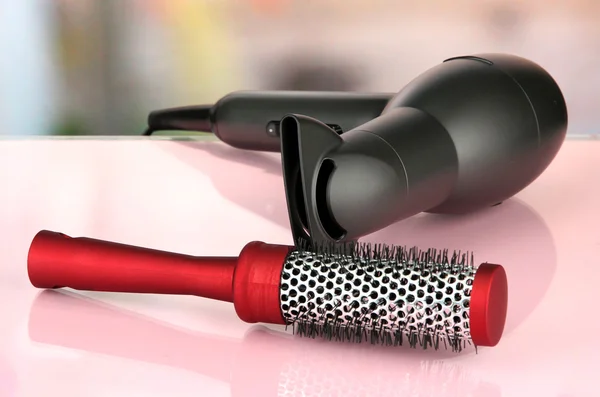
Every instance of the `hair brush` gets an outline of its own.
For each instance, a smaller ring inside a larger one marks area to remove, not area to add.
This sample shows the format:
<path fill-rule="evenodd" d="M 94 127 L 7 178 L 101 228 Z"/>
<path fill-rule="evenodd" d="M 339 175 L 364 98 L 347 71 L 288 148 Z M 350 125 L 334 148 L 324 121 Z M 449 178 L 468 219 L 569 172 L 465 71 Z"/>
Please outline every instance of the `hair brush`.
<path fill-rule="evenodd" d="M 398 361 L 397 350 L 379 349 L 369 345 L 347 347 L 336 344 L 324 343 L 316 345 L 304 340 L 291 337 L 286 333 L 271 330 L 261 326 L 252 326 L 241 339 L 182 329 L 156 319 L 80 295 L 60 293 L 56 291 L 43 291 L 34 301 L 30 310 L 28 325 L 29 338 L 35 342 L 189 371 L 229 385 L 231 396 L 291 397 L 312 395 L 327 396 L 348 396 L 375 397 L 413 395 L 437 397 L 449 396 L 494 397 L 501 393 L 460 364 L 444 359 L 447 355 L 440 351 L 430 355 L 405 355 Z M 118 370 L 125 375 L 128 371 L 122 367 Z"/>
<path fill-rule="evenodd" d="M 459 352 L 468 344 L 479 346 L 495 346 L 500 340 L 505 324 L 508 292 L 506 274 L 502 266 L 485 263 L 476 267 L 470 255 L 445 251 L 409 249 L 393 246 L 356 244 L 342 247 L 311 247 L 311 251 L 298 247 L 252 242 L 245 246 L 238 257 L 195 257 L 87 238 L 72 238 L 60 233 L 41 231 L 33 238 L 28 255 L 28 272 L 31 283 L 37 288 L 59 288 L 68 287 L 79 290 L 115 292 L 194 295 L 233 303 L 238 318 L 249 323 L 258 322 L 293 326 L 295 332 L 304 336 L 359 342 L 367 341 L 376 344 L 418 346 L 437 349 L 441 346 Z"/>

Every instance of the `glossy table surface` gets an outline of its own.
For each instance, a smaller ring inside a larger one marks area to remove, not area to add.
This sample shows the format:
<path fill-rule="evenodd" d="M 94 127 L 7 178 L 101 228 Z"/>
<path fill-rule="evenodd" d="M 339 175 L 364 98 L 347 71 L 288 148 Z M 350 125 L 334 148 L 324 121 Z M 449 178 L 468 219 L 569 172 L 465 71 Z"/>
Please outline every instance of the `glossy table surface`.
<path fill-rule="evenodd" d="M 329 342 L 296 337 L 282 327 L 247 324 L 239 321 L 231 304 L 194 297 L 97 293 L 86 293 L 70 290 L 41 292 L 30 285 L 26 274 L 26 256 L 31 239 L 41 229 L 196 255 L 237 255 L 246 242 L 257 240 L 274 243 L 291 243 L 278 154 L 242 152 L 217 142 L 184 142 L 145 140 L 0 140 L 0 248 L 0 396 L 152 397 L 157 396 L 452 396 L 493 397 L 524 396 L 569 397 L 599 396 L 600 318 L 597 305 L 600 280 L 600 141 L 567 141 L 547 171 L 520 194 L 499 206 L 465 216 L 418 215 L 362 239 L 366 241 L 474 251 L 476 262 L 503 263 L 509 278 L 509 311 L 504 337 L 496 347 L 457 353 Z"/>

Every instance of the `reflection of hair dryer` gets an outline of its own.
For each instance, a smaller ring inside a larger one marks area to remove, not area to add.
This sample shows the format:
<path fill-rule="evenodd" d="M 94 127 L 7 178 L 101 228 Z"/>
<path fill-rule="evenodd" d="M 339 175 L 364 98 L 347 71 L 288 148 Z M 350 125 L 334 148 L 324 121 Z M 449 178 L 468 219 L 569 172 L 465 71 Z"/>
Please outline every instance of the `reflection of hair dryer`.
<path fill-rule="evenodd" d="M 29 320 L 29 336 L 33 341 L 189 370 L 230 384 L 232 396 L 303 396 L 317 394 L 324 396 L 343 395 L 378 396 L 419 394 L 425 396 L 477 396 L 496 397 L 501 395 L 496 387 L 480 381 L 459 366 L 436 360 L 423 360 L 410 349 L 398 349 L 390 350 L 354 345 L 350 347 L 327 343 L 317 344 L 259 327 L 254 328 L 241 340 L 183 331 L 137 314 L 99 303 L 87 298 L 50 291 L 43 291 L 32 304 Z M 431 351 L 438 360 L 440 353 Z"/>
<path fill-rule="evenodd" d="M 391 99 L 380 116 L 341 135 L 314 116 L 296 111 L 282 120 L 280 127 L 284 176 L 292 231 L 296 239 L 320 242 L 351 241 L 423 211 L 441 213 L 462 213 L 493 205 L 509 198 L 527 186 L 543 172 L 553 159 L 564 141 L 567 125 L 567 109 L 562 93 L 552 77 L 537 64 L 516 56 L 492 54 L 452 58 L 422 74 Z"/>

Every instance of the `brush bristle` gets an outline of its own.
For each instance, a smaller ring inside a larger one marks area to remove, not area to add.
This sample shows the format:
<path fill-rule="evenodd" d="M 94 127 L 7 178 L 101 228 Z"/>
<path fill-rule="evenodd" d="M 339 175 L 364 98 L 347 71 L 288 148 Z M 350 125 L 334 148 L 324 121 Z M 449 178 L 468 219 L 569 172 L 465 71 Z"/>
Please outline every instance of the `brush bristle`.
<path fill-rule="evenodd" d="M 288 257 L 282 273 L 280 296 L 282 311 L 287 322 L 298 335 L 340 341 L 416 347 L 437 349 L 442 348 L 459 351 L 472 344 L 469 331 L 469 299 L 475 271 L 473 254 L 433 249 L 423 250 L 391 245 L 358 243 L 309 245 L 299 240 L 296 249 Z"/>
<path fill-rule="evenodd" d="M 333 258 L 351 258 L 359 262 L 373 261 L 395 262 L 405 265 L 411 263 L 416 263 L 437 264 L 446 266 L 450 266 L 458 271 L 465 267 L 474 267 L 474 256 L 472 252 L 453 251 L 452 253 L 447 249 L 441 249 L 431 248 L 424 250 L 415 246 L 411 247 L 394 245 L 383 244 L 348 242 L 350 243 L 333 243 L 329 242 L 311 243 L 303 239 L 299 239 L 296 244 L 296 250 L 300 252 L 327 255 Z"/>

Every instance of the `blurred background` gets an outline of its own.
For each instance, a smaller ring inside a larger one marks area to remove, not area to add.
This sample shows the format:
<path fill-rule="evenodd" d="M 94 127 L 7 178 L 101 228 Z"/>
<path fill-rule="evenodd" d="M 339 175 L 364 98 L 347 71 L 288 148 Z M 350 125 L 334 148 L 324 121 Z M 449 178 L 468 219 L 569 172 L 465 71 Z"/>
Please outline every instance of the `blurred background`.
<path fill-rule="evenodd" d="M 209 103 L 234 90 L 247 89 L 345 90 L 396 92 L 420 73 L 451 56 L 482 52 L 508 52 L 529 58 L 540 64 L 553 75 L 563 90 L 569 109 L 571 135 L 600 135 L 600 0 L 431 0 L 427 1 L 387 0 L 2 0 L 0 10 L 0 135 L 142 135 L 148 112 L 157 108 Z"/>

